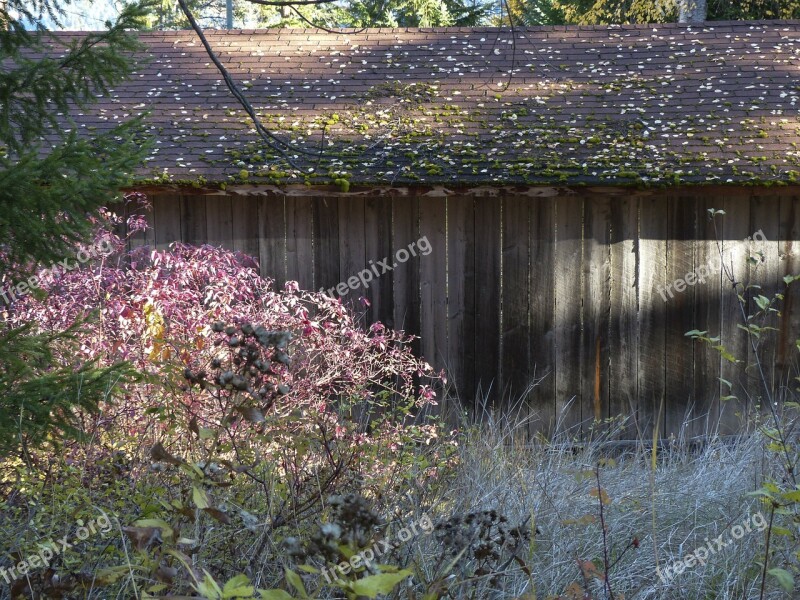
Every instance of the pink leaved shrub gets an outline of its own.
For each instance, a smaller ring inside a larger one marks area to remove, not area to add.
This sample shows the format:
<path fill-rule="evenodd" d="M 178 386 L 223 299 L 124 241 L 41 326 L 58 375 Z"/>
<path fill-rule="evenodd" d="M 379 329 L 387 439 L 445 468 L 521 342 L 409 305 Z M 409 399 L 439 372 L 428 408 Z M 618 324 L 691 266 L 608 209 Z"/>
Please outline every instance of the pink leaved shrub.
<path fill-rule="evenodd" d="M 150 378 L 124 390 L 123 398 L 105 409 L 99 423 L 108 438 L 121 434 L 163 443 L 174 451 L 191 454 L 188 439 L 201 428 L 226 431 L 227 437 L 254 435 L 247 446 L 251 452 L 265 453 L 264 435 L 316 435 L 322 428 L 352 453 L 386 464 L 408 444 L 430 444 L 442 431 L 432 422 L 415 418 L 437 402 L 432 386 L 439 377 L 425 361 L 412 355 L 409 336 L 376 323 L 364 331 L 340 301 L 320 293 L 301 290 L 291 281 L 281 290 L 274 289 L 271 280 L 260 275 L 256 261 L 246 255 L 206 245 L 198 247 L 175 242 L 168 250 L 141 246 L 126 251 L 128 241 L 113 234 L 121 219 L 109 211 L 106 223 L 98 223 L 97 237 L 118 249 L 114 255 L 65 273 L 45 285 L 46 296 L 30 295 L 15 302 L 10 309 L 10 324 L 34 322 L 43 330 L 64 330 L 79 319 L 87 319 L 81 337 L 81 357 L 64 357 L 72 360 L 129 361 Z M 218 356 L 225 342 L 211 330 L 213 322 L 239 326 L 249 323 L 270 330 L 291 332 L 286 361 L 275 366 L 275 379 L 286 391 L 272 409 L 276 418 L 256 427 L 243 421 L 230 428 L 220 407 L 184 381 L 183 372 L 203 369 Z M 126 227 L 131 233 L 145 226 L 140 217 L 132 217 Z M 375 472 L 368 463 L 353 463 L 360 470 Z M 245 447 L 221 446 L 233 452 Z"/>

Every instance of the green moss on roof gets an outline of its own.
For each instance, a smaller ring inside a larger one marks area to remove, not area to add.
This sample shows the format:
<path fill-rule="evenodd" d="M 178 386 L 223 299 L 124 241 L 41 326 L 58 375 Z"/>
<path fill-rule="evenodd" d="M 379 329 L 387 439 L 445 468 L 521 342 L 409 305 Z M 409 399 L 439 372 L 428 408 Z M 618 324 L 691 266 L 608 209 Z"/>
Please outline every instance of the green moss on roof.
<path fill-rule="evenodd" d="M 292 148 L 324 155 L 318 158 L 289 150 L 300 169 L 294 169 L 257 136 L 247 115 L 231 96 L 191 32 L 154 32 L 141 34 L 153 57 L 131 81 L 117 88 L 94 110 L 79 117 L 79 127 L 100 128 L 131 114 L 149 110 L 149 133 L 158 141 L 139 182 L 298 183 L 338 185 L 404 183 L 483 184 L 566 184 L 661 185 L 712 183 L 778 184 L 796 181 L 800 169 L 797 64 L 800 53 L 800 23 L 791 22 L 739 23 L 690 27 L 676 25 L 517 29 L 515 40 L 506 29 L 370 30 L 354 35 L 331 35 L 305 31 L 211 32 L 209 36 L 266 125 Z"/>

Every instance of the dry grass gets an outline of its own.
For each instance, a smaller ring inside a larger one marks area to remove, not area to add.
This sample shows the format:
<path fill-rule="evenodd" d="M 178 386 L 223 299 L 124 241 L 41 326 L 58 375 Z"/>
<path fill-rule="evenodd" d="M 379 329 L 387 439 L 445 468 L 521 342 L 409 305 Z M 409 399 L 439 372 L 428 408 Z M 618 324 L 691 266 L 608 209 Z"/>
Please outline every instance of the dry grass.
<path fill-rule="evenodd" d="M 514 598 L 535 592 L 525 598 L 545 598 L 562 594 L 573 581 L 598 599 L 611 597 L 599 579 L 583 580 L 577 561 L 593 561 L 602 572 L 604 551 L 597 496 L 590 493 L 598 486 L 594 471 L 600 463 L 599 479 L 611 502 L 604 507 L 610 564 L 635 537 L 639 548 L 630 548 L 610 572 L 610 583 L 615 598 L 676 600 L 701 598 L 717 600 L 759 598 L 765 535 L 756 525 L 766 525 L 770 511 L 747 493 L 760 487 L 766 478 L 776 475 L 778 466 L 774 455 L 766 451 L 763 437 L 757 433 L 712 442 L 695 450 L 679 445 L 659 451 L 654 472 L 651 451 L 643 446 L 610 452 L 601 440 L 576 448 L 565 435 L 546 443 L 517 444 L 520 425 L 485 418 L 467 428 L 469 433 L 460 448 L 458 472 L 445 490 L 439 490 L 438 510 L 448 514 L 462 514 L 481 509 L 495 509 L 517 523 L 532 515 L 539 532 L 525 560 L 532 570 L 532 579 L 520 571 L 491 588 L 485 584 L 475 598 Z M 708 561 L 662 582 L 657 572 L 720 536 L 731 544 L 709 553 Z M 790 598 L 768 579 L 766 598 Z M 732 540 L 731 527 L 747 522 L 751 528 L 737 540 Z M 436 550 L 431 542 L 425 550 L 420 553 Z M 431 565 L 431 558 L 419 562 Z"/>
<path fill-rule="evenodd" d="M 450 576 L 442 586 L 451 593 L 441 598 L 485 600 L 566 598 L 583 600 L 583 589 L 589 590 L 592 600 L 612 598 L 599 578 L 583 579 L 578 561 L 593 561 L 599 573 L 604 570 L 604 542 L 600 522 L 596 475 L 610 502 L 604 506 L 609 562 L 614 564 L 620 552 L 637 538 L 639 548 L 630 548 L 611 570 L 609 579 L 615 600 L 742 600 L 759 598 L 766 535 L 754 528 L 721 550 L 709 554 L 707 562 L 661 582 L 656 566 L 662 570 L 722 534 L 726 542 L 731 539 L 732 527 L 751 520 L 754 514 L 768 515 L 768 509 L 747 493 L 780 476 L 780 463 L 760 433 L 751 433 L 693 449 L 681 444 L 659 450 L 653 471 L 651 451 L 644 444 L 624 449 L 604 444 L 603 437 L 584 445 L 575 445 L 566 434 L 551 440 L 519 443 L 526 425 L 485 415 L 481 420 L 461 423 L 463 434 L 451 477 L 434 484 L 417 482 L 414 476 L 388 491 L 383 498 L 372 498 L 375 508 L 398 525 L 421 520 L 423 512 L 440 522 L 450 516 L 491 509 L 509 518 L 512 525 L 524 522 L 540 531 L 518 556 L 531 568 L 529 577 L 511 561 L 505 575 L 492 582 L 489 577 L 479 577 L 476 584 L 460 583 L 471 577 L 473 564 L 462 561 L 445 574 Z M 403 582 L 394 598 L 419 598 L 442 571 L 442 548 L 432 535 L 419 535 L 381 563 L 415 568 L 420 577 Z M 243 571 L 259 539 L 237 522 L 228 528 L 214 526 L 205 536 L 211 548 L 203 566 L 223 570 L 229 556 L 218 548 L 235 548 L 236 572 Z M 260 588 L 286 588 L 282 564 L 292 564 L 278 537 L 269 540 L 269 559 L 258 565 L 251 577 Z M 337 590 L 320 585 L 320 579 L 305 574 L 306 583 L 323 598 L 343 598 Z M 28 530 L 27 521 L 11 522 L 11 513 L 0 520 L 7 534 Z M 785 593 L 769 578 L 765 599 L 798 597 Z M 770 567 L 785 566 L 781 561 L 791 562 L 790 552 L 779 552 L 770 560 Z M 304 522 L 288 533 L 305 537 L 316 525 Z M 563 595 L 571 584 L 578 584 L 580 596 Z M 109 598 L 102 588 L 85 597 Z M 54 532 L 65 529 L 66 520 L 55 520 Z M 102 542 L 123 545 L 123 535 Z M 7 587 L 0 581 L 0 599 L 7 598 Z M 220 501 L 226 492 L 219 490 Z"/>

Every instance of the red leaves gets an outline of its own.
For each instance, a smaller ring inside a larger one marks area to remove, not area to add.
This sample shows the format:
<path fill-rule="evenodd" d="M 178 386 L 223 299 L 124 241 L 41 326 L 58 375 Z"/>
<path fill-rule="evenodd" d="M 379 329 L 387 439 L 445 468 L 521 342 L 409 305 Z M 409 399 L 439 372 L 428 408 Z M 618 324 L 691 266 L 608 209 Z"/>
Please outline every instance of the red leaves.
<path fill-rule="evenodd" d="M 157 527 L 139 527 L 131 526 L 129 527 L 123 527 L 122 530 L 129 539 L 134 549 L 138 551 L 144 550 L 152 546 L 164 543 L 161 534 L 161 529 Z"/>
<path fill-rule="evenodd" d="M 101 317 L 86 324 L 80 331 L 82 359 L 96 358 L 103 365 L 125 358 L 153 378 L 122 391 L 113 426 L 125 431 L 153 431 L 158 435 L 178 428 L 192 431 L 199 438 L 223 417 L 217 404 L 202 401 L 202 394 L 174 376 L 188 367 L 195 373 L 206 367 L 219 353 L 232 351 L 226 345 L 215 345 L 209 325 L 217 320 L 230 324 L 253 323 L 296 334 L 283 352 L 292 359 L 272 364 L 276 385 L 286 385 L 292 392 L 282 396 L 268 412 L 264 406 L 235 405 L 234 410 L 252 428 L 266 429 L 273 413 L 300 415 L 292 422 L 297 432 L 312 431 L 322 421 L 347 446 L 359 448 L 366 436 L 333 410 L 340 398 L 387 404 L 392 397 L 413 400 L 418 408 L 437 401 L 433 383 L 438 377 L 427 363 L 413 356 L 409 348 L 412 337 L 375 323 L 365 332 L 343 304 L 320 293 L 301 291 L 296 282 L 290 282 L 281 290 L 275 290 L 271 280 L 258 274 L 258 263 L 251 257 L 206 245 L 197 247 L 175 242 L 168 250 L 141 246 L 104 263 L 70 271 L 50 285 L 45 299 L 28 296 L 13 307 L 11 322 L 35 322 L 45 331 L 61 331 L 98 308 Z M 384 424 L 366 437 L 386 443 L 387 448 L 405 435 L 402 425 Z M 178 460 L 158 445 L 152 450 L 155 461 L 175 465 Z M 108 230 L 98 234 L 105 239 L 114 236 Z M 237 433 L 241 420 L 230 427 Z M 137 227 L 142 223 L 136 218 L 130 224 Z M 125 241 L 114 237 L 115 246 Z"/>
<path fill-rule="evenodd" d="M 232 522 L 231 518 L 224 512 L 216 508 L 208 507 L 201 510 L 216 520 L 229 526 Z"/>
<path fill-rule="evenodd" d="M 581 571 L 582 576 L 585 580 L 596 579 L 600 581 L 605 581 L 605 575 L 592 561 L 586 560 L 578 560 L 578 565 Z"/>

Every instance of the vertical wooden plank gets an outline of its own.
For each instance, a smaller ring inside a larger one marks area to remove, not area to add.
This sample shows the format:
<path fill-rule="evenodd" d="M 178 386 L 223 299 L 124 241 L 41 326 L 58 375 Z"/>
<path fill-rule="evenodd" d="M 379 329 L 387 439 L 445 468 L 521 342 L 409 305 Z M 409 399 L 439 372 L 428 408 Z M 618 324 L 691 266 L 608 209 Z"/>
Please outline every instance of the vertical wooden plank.
<path fill-rule="evenodd" d="M 338 199 L 321 197 L 312 199 L 313 225 L 315 286 L 333 297 L 338 297 L 338 293 L 333 288 L 338 285 L 341 280 L 339 257 L 339 230 Z"/>
<path fill-rule="evenodd" d="M 230 200 L 231 204 L 232 228 L 233 233 L 232 244 L 233 249 L 260 260 L 260 222 L 259 209 L 264 199 L 244 196 L 232 196 Z M 262 265 L 261 273 L 264 273 Z"/>
<path fill-rule="evenodd" d="M 610 235 L 610 202 L 615 201 L 605 195 L 587 197 L 585 201 L 584 236 L 584 272 L 582 297 L 584 305 L 581 374 L 581 414 L 584 430 L 592 425 L 592 421 L 601 421 L 611 415 L 608 400 L 609 372 L 609 325 L 611 296 Z"/>
<path fill-rule="evenodd" d="M 397 263 L 392 272 L 394 291 L 394 327 L 413 335 L 420 335 L 420 299 L 419 276 L 419 261 L 413 258 L 404 263 Z M 419 239 L 419 198 L 415 196 L 409 197 L 397 197 L 392 200 L 393 244 L 395 248 L 407 247 L 409 243 Z M 421 349 L 419 340 L 415 340 L 411 346 L 413 351 L 419 356 Z M 393 255 L 391 259 L 393 266 L 396 261 Z"/>
<path fill-rule="evenodd" d="M 366 252 L 368 262 L 364 268 L 370 269 L 374 278 L 367 289 L 365 295 L 371 305 L 367 312 L 369 322 L 379 321 L 385 324 L 393 320 L 393 289 L 391 271 L 384 273 L 384 267 L 379 264 L 383 260 L 393 261 L 392 254 L 399 248 L 394 248 L 392 244 L 392 222 L 391 199 L 382 197 L 366 198 L 365 211 Z M 444 310 L 438 316 L 444 322 Z M 444 254 L 444 248 L 440 251 Z"/>
<path fill-rule="evenodd" d="M 800 282 L 795 282 L 784 288 L 784 300 L 778 328 L 777 366 L 779 379 L 790 391 L 797 391 L 798 383 L 794 378 L 799 375 L 795 342 L 800 336 Z M 800 198 L 792 193 L 781 198 L 780 211 L 781 218 L 780 245 L 779 249 L 782 265 L 781 277 L 800 275 Z"/>
<path fill-rule="evenodd" d="M 722 321 L 722 273 L 719 267 L 719 251 L 723 242 L 715 237 L 714 221 L 709 213 L 709 209 L 722 210 L 722 198 L 704 197 L 697 198 L 696 209 L 695 272 L 697 276 L 695 287 L 694 320 L 696 329 L 709 332 L 710 337 L 720 336 Z M 718 430 L 721 391 L 719 378 L 722 359 L 720 353 L 707 344 L 695 342 L 694 347 L 694 389 L 695 409 L 694 418 L 688 431 L 689 436 L 714 435 Z"/>
<path fill-rule="evenodd" d="M 155 198 L 151 196 L 145 200 L 149 205 L 149 209 L 138 202 L 133 202 L 127 203 L 124 207 L 123 216 L 125 220 L 124 227 L 124 234 L 128 234 L 127 222 L 130 217 L 143 217 L 148 225 L 147 229 L 131 234 L 128 238 L 128 249 L 131 250 L 140 246 L 154 246 L 155 242 L 155 233 L 154 212 L 153 205 Z"/>
<path fill-rule="evenodd" d="M 501 392 L 504 406 L 515 407 L 515 416 L 528 419 L 529 397 L 527 389 L 531 382 L 530 331 L 530 289 L 531 285 L 530 244 L 530 223 L 531 201 L 524 197 L 507 196 L 502 199 L 502 291 L 502 320 L 501 327 L 503 344 L 500 359 L 502 370 Z"/>
<path fill-rule="evenodd" d="M 162 195 L 157 195 L 153 197 L 153 205 L 155 226 L 154 239 L 157 248 L 162 249 L 167 248 L 171 243 L 182 240 L 181 213 L 181 200 L 178 196 Z"/>
<path fill-rule="evenodd" d="M 195 245 L 201 245 L 207 242 L 206 201 L 205 196 L 197 195 L 181 195 L 181 216 L 182 238 L 185 243 Z"/>
<path fill-rule="evenodd" d="M 781 275 L 781 263 L 779 254 L 780 226 L 780 199 L 777 194 L 758 191 L 751 200 L 750 245 L 750 253 L 759 261 L 751 270 L 751 283 L 755 286 L 750 295 L 749 314 L 754 315 L 760 310 L 753 299 L 760 294 L 771 300 L 778 291 L 778 285 Z M 770 390 L 777 389 L 777 341 L 775 332 L 766 332 L 757 342 L 758 352 L 764 375 Z M 748 361 L 748 380 L 751 399 L 758 403 L 764 411 L 768 411 L 767 398 L 751 345 L 749 346 Z M 757 326 L 779 327 L 775 313 L 771 313 L 766 319 L 758 318 L 753 321 Z"/>
<path fill-rule="evenodd" d="M 447 200 L 447 217 L 448 297 L 447 312 L 448 334 L 448 352 L 452 373 L 452 379 L 457 397 L 467 406 L 472 406 L 475 399 L 474 367 L 475 359 L 475 290 L 474 201 L 473 197 L 455 196 Z"/>
<path fill-rule="evenodd" d="M 639 336 L 638 320 L 639 306 L 639 199 L 630 193 L 624 197 L 613 198 L 611 205 L 611 283 L 610 306 L 611 318 L 609 330 L 609 353 L 611 357 L 609 368 L 609 416 L 614 417 L 623 415 L 630 419 L 621 436 L 628 439 L 637 439 L 640 410 L 649 410 L 649 407 L 640 407 L 638 389 Z"/>
<path fill-rule="evenodd" d="M 684 335 L 694 328 L 693 311 L 696 281 L 694 277 L 694 241 L 696 237 L 696 216 L 695 203 L 692 197 L 676 193 L 668 197 L 668 230 L 666 273 L 667 289 L 665 355 L 666 379 L 665 435 L 677 437 L 685 433 L 685 426 L 688 422 L 690 408 L 694 401 L 694 341 Z"/>
<path fill-rule="evenodd" d="M 425 237 L 432 247 L 429 256 L 422 257 L 418 250 L 420 289 L 420 318 L 422 354 L 435 369 L 450 368 L 447 352 L 447 320 L 441 317 L 446 313 L 447 299 L 447 275 L 446 198 L 424 198 L 420 204 L 419 210 L 420 220 L 420 238 Z M 398 245 L 395 251 L 397 256 L 401 251 L 408 251 L 408 245 Z"/>
<path fill-rule="evenodd" d="M 733 282 L 746 283 L 749 276 L 749 266 L 747 260 L 749 253 L 749 242 L 745 241 L 750 234 L 750 203 L 748 198 L 740 196 L 729 196 L 724 199 L 725 216 L 717 217 L 718 229 L 722 230 L 723 239 L 722 276 L 722 310 L 721 343 L 739 362 L 735 363 L 725 360 L 721 361 L 721 378 L 731 383 L 730 390 L 725 383 L 721 388 L 723 396 L 733 396 L 737 398 L 720 402 L 720 434 L 734 434 L 741 431 L 748 407 L 747 397 L 748 389 L 747 378 L 745 370 L 748 353 L 747 348 L 748 344 L 747 333 L 738 327 L 743 321 L 736 290 L 733 286 Z M 742 292 L 744 286 L 740 285 L 737 292 Z"/>
<path fill-rule="evenodd" d="M 643 439 L 651 439 L 656 422 L 660 422 L 659 435 L 664 431 L 663 411 L 659 413 L 662 402 L 666 403 L 665 392 L 665 352 L 666 302 L 668 298 L 666 291 L 666 252 L 668 203 L 664 196 L 660 194 L 641 198 L 639 212 L 640 248 L 639 311 L 639 357 L 637 370 L 639 402 L 639 430 Z"/>
<path fill-rule="evenodd" d="M 556 413 L 555 396 L 556 317 L 555 312 L 555 272 L 554 268 L 556 247 L 555 226 L 556 204 L 561 198 L 539 198 L 531 201 L 530 223 L 531 240 L 529 280 L 530 284 L 530 375 L 539 382 L 533 390 L 530 400 L 531 433 L 541 432 L 548 436 L 553 433 L 554 417 Z"/>
<path fill-rule="evenodd" d="M 207 243 L 214 246 L 221 246 L 230 250 L 234 249 L 233 240 L 233 219 L 231 197 L 227 196 L 209 195 L 206 198 Z"/>
<path fill-rule="evenodd" d="M 582 395 L 581 397 L 582 329 L 583 218 L 584 199 L 570 196 L 558 199 L 556 206 L 556 247 L 553 266 L 555 272 L 556 340 L 556 396 L 554 422 L 560 430 L 568 430 L 573 434 L 580 434 Z"/>
<path fill-rule="evenodd" d="M 476 384 L 487 406 L 498 406 L 501 392 L 499 385 L 502 378 L 500 320 L 500 312 L 499 308 L 502 304 L 501 267 L 501 201 L 496 197 L 476 197 L 475 202 L 475 316 L 476 329 L 475 336 L 476 351 L 475 370 Z"/>
<path fill-rule="evenodd" d="M 305 197 L 286 197 L 285 204 L 287 233 L 286 242 L 286 279 L 298 282 L 300 289 L 307 290 L 313 290 L 315 285 L 314 276 L 313 245 L 313 222 L 312 199 Z"/>
<path fill-rule="evenodd" d="M 282 197 L 267 197 L 258 199 L 259 255 L 259 260 L 261 271 L 261 275 L 272 279 L 276 290 L 282 289 L 286 279 L 286 230 L 284 201 Z"/>
<path fill-rule="evenodd" d="M 367 265 L 365 237 L 365 201 L 363 197 L 352 197 L 344 196 L 338 199 L 339 207 L 339 256 L 342 281 L 349 283 L 346 292 L 342 297 L 342 302 L 348 305 L 359 315 L 364 315 L 364 304 L 358 300 L 365 295 L 366 290 L 358 279 L 358 274 Z"/>

